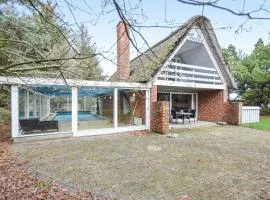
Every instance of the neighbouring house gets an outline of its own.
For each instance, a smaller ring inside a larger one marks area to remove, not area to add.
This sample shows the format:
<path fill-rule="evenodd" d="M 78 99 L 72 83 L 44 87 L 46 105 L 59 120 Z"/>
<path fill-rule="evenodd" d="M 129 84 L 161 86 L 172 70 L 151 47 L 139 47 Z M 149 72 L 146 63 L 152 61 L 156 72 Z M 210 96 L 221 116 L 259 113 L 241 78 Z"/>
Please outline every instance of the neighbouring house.
<path fill-rule="evenodd" d="M 212 121 L 223 121 L 232 124 L 241 124 L 241 102 L 229 102 L 228 92 L 236 87 L 231 71 L 225 61 L 212 26 L 209 20 L 202 16 L 196 16 L 188 20 L 185 24 L 142 54 L 130 61 L 130 52 L 129 27 L 122 22 L 117 24 L 117 71 L 109 81 L 94 81 L 67 79 L 63 80 L 56 80 L 51 78 L 7 77 L 0 77 L 0 84 L 11 85 L 12 133 L 13 138 L 20 137 L 60 134 L 78 136 L 104 134 L 138 130 L 150 130 L 165 134 L 171 121 L 176 122 L 180 120 L 179 116 L 183 116 L 188 113 L 193 120 Z"/>

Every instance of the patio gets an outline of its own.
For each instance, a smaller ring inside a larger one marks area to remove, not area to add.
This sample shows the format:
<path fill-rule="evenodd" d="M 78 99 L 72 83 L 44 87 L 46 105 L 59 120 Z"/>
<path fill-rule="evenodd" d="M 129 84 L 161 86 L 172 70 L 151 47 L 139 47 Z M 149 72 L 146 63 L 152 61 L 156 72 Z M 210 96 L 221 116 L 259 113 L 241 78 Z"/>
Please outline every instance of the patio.
<path fill-rule="evenodd" d="M 179 136 L 173 139 L 160 135 L 145 136 L 141 137 L 128 134 L 73 138 L 13 144 L 12 151 L 19 160 L 25 161 L 29 170 L 38 173 L 39 177 L 46 180 L 52 178 L 67 187 L 81 189 L 122 199 L 175 199 L 187 196 L 193 199 L 258 199 L 266 193 L 270 193 L 270 164 L 269 160 L 270 154 L 270 137 L 269 132 L 254 130 L 242 127 L 232 126 L 219 126 L 187 130 L 173 130 L 174 133 L 178 131 Z"/>
<path fill-rule="evenodd" d="M 205 128 L 209 128 L 218 126 L 220 126 L 215 123 L 215 122 L 199 121 L 194 121 L 194 119 L 191 119 L 190 123 L 188 119 L 187 120 L 186 118 L 185 123 L 179 122 L 181 123 L 171 123 L 169 124 L 169 128 L 170 128 L 172 132 L 174 128 L 175 129 L 194 129 Z"/>

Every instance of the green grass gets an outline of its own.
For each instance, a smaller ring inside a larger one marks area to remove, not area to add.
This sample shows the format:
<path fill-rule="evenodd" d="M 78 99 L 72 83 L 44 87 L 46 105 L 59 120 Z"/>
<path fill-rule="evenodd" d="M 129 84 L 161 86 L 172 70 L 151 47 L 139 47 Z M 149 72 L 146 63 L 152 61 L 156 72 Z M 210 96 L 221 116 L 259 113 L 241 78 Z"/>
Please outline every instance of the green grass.
<path fill-rule="evenodd" d="M 260 118 L 260 122 L 258 123 L 253 123 L 247 124 L 244 126 L 255 129 L 262 130 L 270 131 L 270 115 L 266 116 L 261 116 Z"/>

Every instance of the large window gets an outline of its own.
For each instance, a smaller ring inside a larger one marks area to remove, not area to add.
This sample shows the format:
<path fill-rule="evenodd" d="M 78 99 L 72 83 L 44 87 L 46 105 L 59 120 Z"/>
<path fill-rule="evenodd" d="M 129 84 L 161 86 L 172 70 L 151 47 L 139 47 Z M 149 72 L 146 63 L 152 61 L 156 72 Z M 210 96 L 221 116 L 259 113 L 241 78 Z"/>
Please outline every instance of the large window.
<path fill-rule="evenodd" d="M 24 89 L 19 89 L 19 117 L 20 133 L 23 135 L 40 134 L 56 132 L 71 132 L 71 113 L 70 109 L 71 99 L 71 89 L 67 87 L 41 86 L 43 87 L 32 86 Z"/>
<path fill-rule="evenodd" d="M 128 126 L 132 126 L 145 125 L 145 111 L 146 107 L 145 104 L 145 100 L 146 96 L 145 95 L 145 91 L 141 91 L 125 89 L 119 89 L 118 92 L 118 126 L 121 127 Z"/>
<path fill-rule="evenodd" d="M 172 108 L 176 110 L 177 111 L 185 110 L 189 110 L 192 109 L 192 94 L 172 94 Z"/>
<path fill-rule="evenodd" d="M 79 87 L 78 90 L 78 104 L 77 102 L 78 116 L 77 120 L 78 126 L 78 130 L 86 130 L 106 128 L 114 128 L 113 121 L 113 88 L 107 88 L 85 87 Z"/>

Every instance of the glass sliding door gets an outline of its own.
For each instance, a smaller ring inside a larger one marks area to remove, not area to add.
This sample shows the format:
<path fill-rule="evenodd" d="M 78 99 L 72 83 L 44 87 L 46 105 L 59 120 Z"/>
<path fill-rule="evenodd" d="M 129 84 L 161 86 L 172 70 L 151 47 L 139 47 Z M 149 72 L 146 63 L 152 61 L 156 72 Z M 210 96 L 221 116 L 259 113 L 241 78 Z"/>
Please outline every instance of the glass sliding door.
<path fill-rule="evenodd" d="M 177 110 L 175 111 L 179 112 L 183 110 L 191 110 L 193 108 L 193 104 L 192 99 L 193 101 L 192 95 L 194 94 L 172 94 L 171 105 L 172 103 L 172 109 Z"/>

